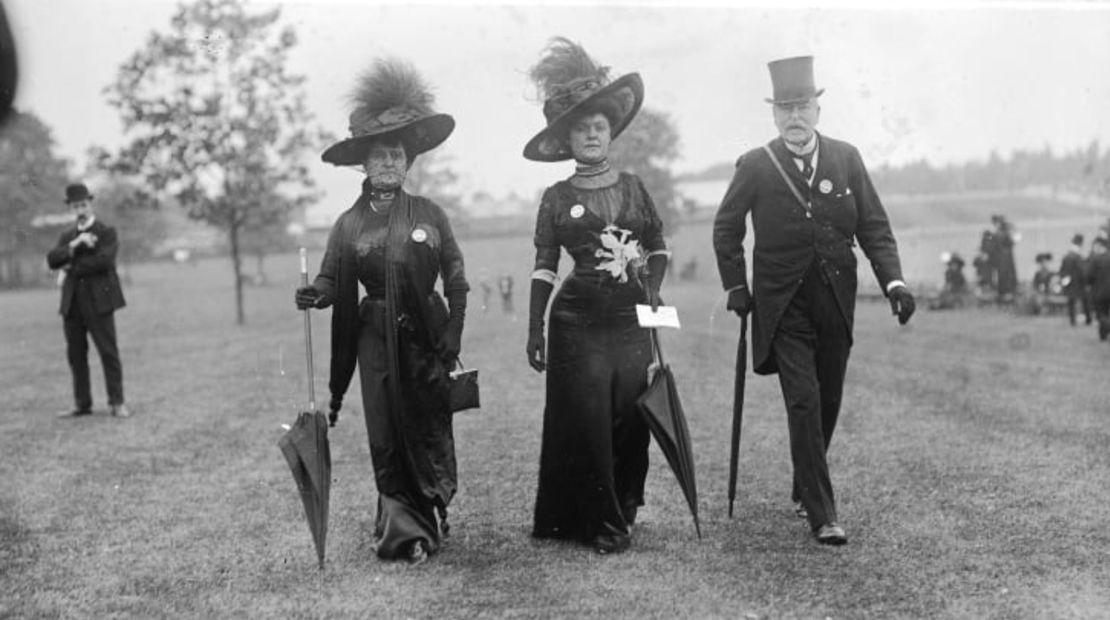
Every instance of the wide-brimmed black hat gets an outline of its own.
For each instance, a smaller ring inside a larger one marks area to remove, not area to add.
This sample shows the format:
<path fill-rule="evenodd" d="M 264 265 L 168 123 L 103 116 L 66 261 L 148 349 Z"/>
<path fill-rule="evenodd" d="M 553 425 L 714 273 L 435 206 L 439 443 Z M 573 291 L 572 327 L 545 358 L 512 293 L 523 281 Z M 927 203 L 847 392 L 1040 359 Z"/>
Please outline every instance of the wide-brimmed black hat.
<path fill-rule="evenodd" d="M 70 204 L 76 202 L 93 199 L 93 196 L 85 185 L 81 183 L 75 183 L 67 186 L 65 190 L 66 194 L 65 204 Z"/>
<path fill-rule="evenodd" d="M 378 59 L 368 72 L 361 77 L 353 97 L 356 106 L 349 116 L 350 137 L 330 146 L 322 155 L 323 161 L 337 165 L 363 165 L 372 142 L 379 139 L 398 139 L 404 146 L 409 159 L 434 148 L 442 143 L 453 131 L 456 122 L 450 115 L 436 112 L 432 106 L 434 99 L 424 81 L 411 65 L 398 59 Z"/>
<path fill-rule="evenodd" d="M 765 99 L 768 103 L 777 104 L 795 103 L 819 97 L 825 90 L 815 88 L 812 56 L 796 56 L 772 61 L 768 63 L 773 87 L 773 94 L 772 98 Z"/>
<path fill-rule="evenodd" d="M 1051 252 L 1044 252 L 1036 254 L 1035 258 L 1035 262 L 1050 261 L 1054 258 Z"/>
<path fill-rule="evenodd" d="M 629 125 L 641 107 L 644 96 L 644 85 L 639 73 L 630 73 L 611 81 L 608 76 L 609 68 L 599 65 L 589 57 L 580 45 L 561 37 L 555 37 L 547 49 L 545 56 L 530 74 L 543 93 L 545 101 L 542 109 L 548 125 L 527 142 L 523 152 L 525 159 L 552 163 L 573 158 L 567 139 L 570 124 L 583 112 L 602 104 L 616 113 L 616 118 L 611 119 L 610 135 L 613 140 Z"/>

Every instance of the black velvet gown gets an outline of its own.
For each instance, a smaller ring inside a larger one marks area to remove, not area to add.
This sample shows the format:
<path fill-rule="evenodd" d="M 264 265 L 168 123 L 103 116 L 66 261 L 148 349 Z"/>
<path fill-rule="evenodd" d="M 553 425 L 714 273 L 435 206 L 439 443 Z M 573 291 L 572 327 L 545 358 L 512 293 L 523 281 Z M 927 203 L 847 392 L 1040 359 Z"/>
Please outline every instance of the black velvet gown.
<path fill-rule="evenodd" d="M 342 215 L 333 229 L 315 286 L 329 300 L 333 300 L 331 390 L 334 407 L 343 396 L 357 363 L 378 498 L 375 533 L 377 555 L 387 559 L 407 557 L 416 541 L 422 541 L 430 554 L 440 549 L 446 509 L 458 488 L 451 413 L 448 407 L 446 375 L 449 369 L 435 346 L 448 318 L 446 305 L 433 286 L 442 279 L 444 294 L 465 307 L 466 282 L 461 254 L 444 211 L 429 200 L 399 192 L 387 215 L 374 212 L 365 191 L 353 207 Z M 360 283 L 366 294 L 358 301 Z"/>
<path fill-rule="evenodd" d="M 635 409 L 634 400 L 647 388 L 647 370 L 652 358 L 649 332 L 638 325 L 634 307 L 648 298 L 636 273 L 637 260 L 623 266 L 618 245 L 637 247 L 642 261 L 651 252 L 664 250 L 661 221 L 650 198 L 637 177 L 622 173 L 614 185 L 597 189 L 581 189 L 564 180 L 546 190 L 538 214 L 535 237 L 537 270 L 557 271 L 561 247 L 574 259 L 574 269 L 556 293 L 550 309 L 548 336 L 546 394 L 538 491 L 535 506 L 533 536 L 540 538 L 577 539 L 594 545 L 600 552 L 627 549 L 637 508 L 642 505 L 648 462 L 649 431 Z"/>

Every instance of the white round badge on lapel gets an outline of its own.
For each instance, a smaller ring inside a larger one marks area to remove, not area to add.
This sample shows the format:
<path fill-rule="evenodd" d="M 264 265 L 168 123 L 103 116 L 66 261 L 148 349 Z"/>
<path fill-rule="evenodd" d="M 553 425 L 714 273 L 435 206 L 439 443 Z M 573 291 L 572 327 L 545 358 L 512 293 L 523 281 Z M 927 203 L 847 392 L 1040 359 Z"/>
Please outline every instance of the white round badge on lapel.
<path fill-rule="evenodd" d="M 412 231 L 411 235 L 412 241 L 419 243 L 424 243 L 427 239 L 428 236 L 426 231 L 421 228 L 417 228 Z"/>
<path fill-rule="evenodd" d="M 575 204 L 570 210 L 570 214 L 572 218 L 579 219 L 584 215 L 585 211 L 585 207 L 580 204 Z"/>
<path fill-rule="evenodd" d="M 824 179 L 820 181 L 818 187 L 819 191 L 824 194 L 828 194 L 832 191 L 833 187 L 832 182 L 828 179 Z"/>

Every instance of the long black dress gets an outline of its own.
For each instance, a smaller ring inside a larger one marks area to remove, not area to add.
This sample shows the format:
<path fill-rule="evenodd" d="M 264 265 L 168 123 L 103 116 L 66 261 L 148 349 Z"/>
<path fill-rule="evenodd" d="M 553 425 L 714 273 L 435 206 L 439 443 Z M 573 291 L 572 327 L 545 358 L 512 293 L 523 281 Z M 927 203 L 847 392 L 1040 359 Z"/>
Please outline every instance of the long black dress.
<path fill-rule="evenodd" d="M 379 497 L 375 528 L 377 554 L 383 558 L 403 557 L 421 540 L 430 554 L 439 549 L 447 506 L 458 489 L 451 414 L 447 405 L 446 378 L 449 369 L 437 350 L 437 341 L 448 321 L 448 309 L 433 285 L 442 278 L 444 294 L 451 300 L 452 313 L 465 308 L 465 296 L 469 288 L 464 275 L 463 258 L 443 210 L 429 200 L 399 192 L 387 213 L 376 213 L 371 206 L 367 184 L 353 207 L 342 214 L 333 229 L 315 286 L 333 304 L 331 389 L 334 408 L 347 389 L 357 361 L 374 472 Z M 359 303 L 357 286 L 361 283 L 367 294 Z"/>
<path fill-rule="evenodd" d="M 557 272 L 561 247 L 574 259 L 574 268 L 557 293 L 550 309 L 548 340 L 546 394 L 538 492 L 535 506 L 533 536 L 540 538 L 579 539 L 603 551 L 627 548 L 637 508 L 643 504 L 643 492 L 648 466 L 649 431 L 635 410 L 634 401 L 647 388 L 647 370 L 652 358 L 649 332 L 638 325 L 634 306 L 646 301 L 646 294 L 635 272 L 636 258 L 629 266 L 621 257 L 621 249 L 637 247 L 641 260 L 651 253 L 665 250 L 661 221 L 650 198 L 637 177 L 622 173 L 614 185 L 597 189 L 581 189 L 564 180 L 546 190 L 538 214 L 535 237 L 536 269 Z"/>

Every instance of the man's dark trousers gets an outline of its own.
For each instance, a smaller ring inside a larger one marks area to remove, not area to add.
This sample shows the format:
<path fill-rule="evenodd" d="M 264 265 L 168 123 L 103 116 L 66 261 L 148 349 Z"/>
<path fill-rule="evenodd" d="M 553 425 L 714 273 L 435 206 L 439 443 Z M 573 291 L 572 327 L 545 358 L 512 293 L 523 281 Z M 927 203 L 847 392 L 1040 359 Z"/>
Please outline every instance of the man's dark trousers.
<path fill-rule="evenodd" d="M 64 318 L 64 329 L 67 345 L 67 355 L 73 380 L 75 403 L 78 410 L 89 410 L 92 405 L 88 359 L 88 338 L 90 335 L 99 353 L 105 376 L 109 405 L 123 404 L 122 368 L 117 343 L 113 311 L 97 314 L 91 295 L 85 288 L 89 283 L 83 280 L 76 283 L 77 288 L 68 312 Z"/>
<path fill-rule="evenodd" d="M 816 262 L 809 271 L 785 311 L 774 337 L 771 350 L 778 366 L 779 379 L 787 410 L 792 462 L 794 470 L 794 494 L 807 510 L 810 526 L 815 530 L 824 524 L 837 522 L 835 501 L 826 458 L 826 453 L 838 418 L 851 342 L 845 321 L 830 287 L 823 279 Z"/>

